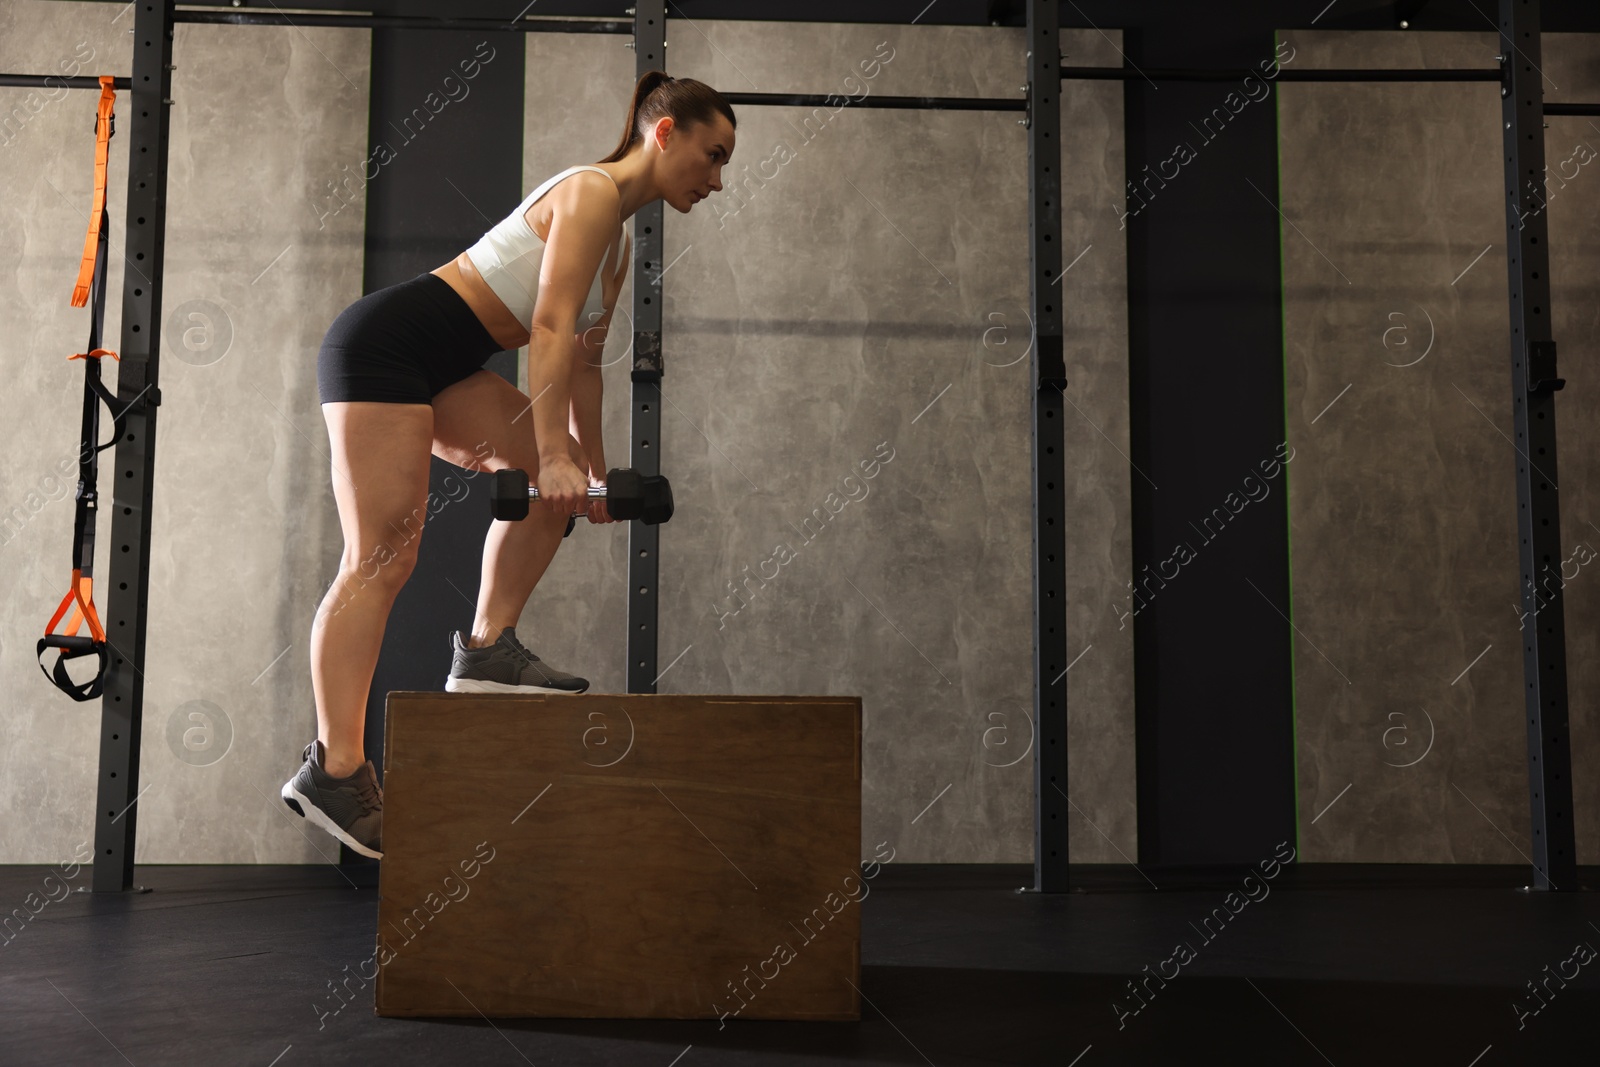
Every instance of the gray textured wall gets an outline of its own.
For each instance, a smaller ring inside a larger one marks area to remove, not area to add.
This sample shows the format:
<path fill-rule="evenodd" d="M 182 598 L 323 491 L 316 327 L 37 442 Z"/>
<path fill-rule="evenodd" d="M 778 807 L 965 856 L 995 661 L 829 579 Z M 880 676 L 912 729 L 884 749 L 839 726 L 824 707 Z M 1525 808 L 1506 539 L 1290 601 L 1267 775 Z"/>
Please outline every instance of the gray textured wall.
<path fill-rule="evenodd" d="M 909 861 L 1025 860 L 1031 856 L 1025 137 L 1011 115 L 745 109 L 726 191 L 686 218 L 668 212 L 664 455 L 682 507 L 663 539 L 663 692 L 858 693 L 866 700 L 865 844 L 890 839 Z M 1288 391 L 1301 823 L 1307 860 L 1516 861 L 1527 849 L 1497 106 L 1492 85 L 1281 87 Z M 315 348 L 328 321 L 360 293 L 362 190 L 332 214 L 329 187 L 365 156 L 368 44 L 365 32 L 182 27 L 177 31 L 163 370 L 139 851 L 146 862 L 318 861 L 273 798 L 310 725 L 307 628 L 339 550 L 314 380 Z M 0 665 L 5 681 L 0 862 L 41 862 L 70 851 L 90 834 L 99 707 L 57 697 L 32 664 L 35 636 L 65 587 L 73 478 L 49 479 L 75 442 L 80 369 L 62 357 L 83 347 L 88 313 L 67 306 L 89 204 L 92 92 L 55 99 L 7 88 L 0 145 L 3 360 L 11 411 L 0 504 L 11 520 L 0 540 Z M 1131 645 L 1112 608 L 1129 572 L 1121 114 L 1118 86 L 1068 86 L 1063 147 L 1068 311 L 1070 507 L 1073 860 L 1115 861 L 1134 854 Z M 674 35 L 671 68 L 732 90 L 1008 95 L 1021 83 L 1020 30 L 700 23 Z M 1600 551 L 1588 445 L 1593 405 L 1573 362 L 1600 330 L 1584 275 L 1600 248 L 1587 198 L 1600 131 L 1583 119 L 1551 119 L 1549 161 L 1569 176 L 1550 199 L 1556 323 L 1570 382 L 1561 407 L 1564 544 Z M 528 35 L 526 185 L 611 148 L 632 78 L 633 53 L 612 38 Z M 581 528 L 559 555 L 522 622 L 543 654 L 614 691 L 622 688 L 624 533 Z M 19 2 L 0 10 L 0 68 L 125 73 L 128 17 L 103 5 Z M 1568 618 L 1580 861 L 1596 858 L 1593 700 L 1600 589 L 1587 566 L 1568 566 Z M 1488 35 L 1294 34 L 1298 65 L 1479 65 L 1494 49 Z M 1600 96 L 1600 58 L 1589 41 L 1555 36 L 1546 45 L 1553 100 Z M 609 460 L 627 461 L 626 315 L 607 366 Z M 1075 32 L 1062 38 L 1077 63 L 1119 63 L 1109 40 Z M 119 241 L 126 141 L 114 141 L 110 204 Z M 232 732 L 226 748 L 196 749 L 196 710 Z M 108 336 L 117 337 L 123 260 L 110 262 Z M 230 75 L 249 61 L 284 74 L 244 89 Z M 222 473 L 251 490 L 238 500 L 210 489 Z M 867 480 L 858 465 L 893 452 Z"/>
<path fill-rule="evenodd" d="M 1519 610 L 1499 92 L 1491 85 L 1287 85 L 1280 92 L 1283 212 L 1295 226 L 1284 231 L 1291 509 L 1301 854 L 1308 861 L 1521 863 L 1530 854 Z M 1581 362 L 1598 333 L 1591 283 L 1600 253 L 1593 204 L 1600 185 L 1595 166 L 1570 163 L 1549 204 L 1555 328 L 1569 382 L 1558 403 L 1563 546 L 1582 553 L 1565 566 L 1578 860 L 1597 862 L 1594 699 L 1600 684 L 1592 650 L 1600 621 L 1600 577 L 1579 561 L 1600 555 L 1599 469 L 1590 455 L 1596 403 Z M 1293 33 L 1298 66 L 1494 67 L 1493 34 Z M 1549 100 L 1590 100 L 1600 93 L 1600 47 L 1581 36 L 1551 35 L 1544 41 Z M 1586 120 L 1551 118 L 1546 142 L 1551 174 L 1583 144 L 1590 160 L 1600 153 L 1600 130 Z"/>
<path fill-rule="evenodd" d="M 861 694 L 864 701 L 864 854 L 887 839 L 911 862 L 1032 861 L 1031 620 L 1026 137 L 1015 115 L 744 107 L 724 189 L 686 218 L 668 209 L 665 228 L 663 468 L 673 480 L 679 511 L 662 533 L 661 692 Z M 1125 260 L 1114 202 L 1123 179 L 1121 87 L 1093 84 L 1069 94 L 1063 124 L 1066 262 L 1088 250 L 1066 278 L 1070 398 L 1079 410 L 1069 420 L 1071 656 L 1085 653 L 1069 673 L 1073 860 L 1115 862 L 1134 853 L 1131 633 L 1110 608 L 1129 576 Z M 668 69 L 731 91 L 1012 96 L 1024 80 L 1022 30 L 675 21 Z M 635 57 L 619 40 L 529 36 L 526 184 L 608 152 L 618 137 Z M 615 692 L 623 687 L 625 534 L 617 527 L 576 531 L 535 594 L 523 621 L 547 656 Z M 608 462 L 627 462 L 627 338 L 613 337 L 606 370 Z M 1114 43 L 1092 32 L 1063 34 L 1063 48 L 1085 63 L 1119 64 Z M 584 101 L 565 89 L 588 80 L 608 88 Z M 859 476 L 886 443 L 873 478 Z"/>
<path fill-rule="evenodd" d="M 315 354 L 324 329 L 341 308 L 361 294 L 362 214 L 359 205 L 318 220 L 314 197 L 365 155 L 369 48 L 366 31 L 179 26 L 176 31 L 163 326 L 162 391 L 158 428 L 138 851 L 141 862 L 316 862 L 338 854 L 327 838 L 313 842 L 290 819 L 275 793 L 315 729 L 307 653 L 313 608 L 335 569 L 341 543 L 329 487 L 326 435 L 315 395 Z M 6 464 L 0 467 L 0 510 L 21 506 L 26 519 L 0 535 L 0 659 L 5 714 L 0 717 L 0 862 L 50 862 L 92 838 L 100 703 L 74 704 L 38 675 L 33 645 L 67 584 L 76 470 L 58 486 L 44 483 L 56 461 L 76 451 L 82 378 L 81 364 L 64 362 L 87 338 L 88 310 L 68 307 L 91 201 L 95 92 L 74 91 L 36 111 L 23 89 L 0 89 L 0 104 L 30 113 L 0 135 L 0 251 L 0 372 L 7 382 Z M 93 50 L 79 74 L 129 73 L 132 8 L 97 4 L 15 2 L 0 8 L 0 69 L 44 73 Z M 108 347 L 118 347 L 124 262 L 120 255 L 127 172 L 125 136 L 113 137 L 109 199 L 113 225 L 107 306 Z M 105 577 L 110 515 L 103 515 L 99 572 Z M 107 506 L 111 465 L 108 451 L 100 464 Z M 239 79 L 240 70 L 272 71 L 278 76 Z"/>

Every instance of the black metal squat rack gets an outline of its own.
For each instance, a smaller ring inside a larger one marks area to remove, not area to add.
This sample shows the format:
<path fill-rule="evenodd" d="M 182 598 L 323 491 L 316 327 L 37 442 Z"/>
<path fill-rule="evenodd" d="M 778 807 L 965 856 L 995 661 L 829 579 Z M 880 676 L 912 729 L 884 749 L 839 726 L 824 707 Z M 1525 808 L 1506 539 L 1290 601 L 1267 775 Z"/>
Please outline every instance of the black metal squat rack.
<path fill-rule="evenodd" d="M 173 35 L 176 23 L 323 26 L 633 34 L 639 71 L 664 68 L 667 0 L 635 0 L 627 18 L 518 17 L 514 20 L 176 9 L 174 0 L 136 0 L 132 76 L 115 84 L 132 92 L 126 121 L 130 161 L 125 227 L 128 269 L 124 278 L 118 399 L 129 404 L 124 435 L 116 445 L 107 631 L 114 644 L 103 695 L 93 890 L 116 893 L 132 886 L 137 807 L 158 385 Z M 1345 70 L 1281 71 L 1285 81 L 1498 81 L 1502 84 L 1514 412 L 1518 451 L 1517 492 L 1523 607 L 1543 624 L 1527 629 L 1524 650 L 1534 889 L 1576 883 L 1562 593 L 1537 602 L 1534 575 L 1561 555 L 1556 470 L 1556 347 L 1551 335 L 1547 224 L 1544 212 L 1544 115 L 1600 115 L 1600 105 L 1545 105 L 1540 75 L 1541 21 L 1539 0 L 1499 0 L 1500 70 Z M 1056 287 L 1061 278 L 1060 85 L 1063 80 L 1231 81 L 1250 72 L 1229 70 L 1062 67 L 1059 49 L 1060 11 L 1055 0 L 1027 0 L 1027 84 L 1021 98 L 867 97 L 851 106 L 1022 112 L 1028 132 L 1030 304 L 1035 333 L 1032 355 L 1035 794 L 1035 891 L 1068 890 L 1065 503 L 1063 314 Z M 660 473 L 660 382 L 664 369 L 661 317 L 662 206 L 658 201 L 637 213 L 634 274 L 631 465 L 645 473 Z M 652 692 L 657 672 L 658 528 L 630 523 L 627 691 Z M 820 95 L 727 93 L 736 105 L 820 106 L 830 98 Z M 3 74 L 0 86 L 100 88 L 96 78 Z M 1541 454 L 1548 475 L 1531 473 L 1527 454 Z"/>

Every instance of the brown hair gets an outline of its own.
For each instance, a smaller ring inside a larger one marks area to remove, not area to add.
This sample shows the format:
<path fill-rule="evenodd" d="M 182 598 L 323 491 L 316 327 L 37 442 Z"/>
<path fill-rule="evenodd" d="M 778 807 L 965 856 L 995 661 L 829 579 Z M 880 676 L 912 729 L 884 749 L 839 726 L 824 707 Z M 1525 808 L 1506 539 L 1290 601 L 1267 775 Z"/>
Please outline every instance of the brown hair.
<path fill-rule="evenodd" d="M 659 70 L 648 71 L 639 78 L 630 104 L 622 137 L 615 149 L 598 163 L 618 162 L 635 145 L 643 140 L 644 133 L 663 117 L 671 117 L 681 128 L 711 122 L 719 112 L 736 128 L 737 122 L 733 109 L 717 91 L 705 83 L 689 78 L 674 78 Z"/>

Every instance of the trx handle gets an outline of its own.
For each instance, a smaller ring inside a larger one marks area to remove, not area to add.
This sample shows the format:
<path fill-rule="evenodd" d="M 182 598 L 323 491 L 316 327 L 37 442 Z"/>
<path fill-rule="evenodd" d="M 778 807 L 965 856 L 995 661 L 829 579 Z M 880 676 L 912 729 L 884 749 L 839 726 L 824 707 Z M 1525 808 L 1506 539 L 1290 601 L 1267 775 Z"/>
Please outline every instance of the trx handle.
<path fill-rule="evenodd" d="M 71 589 L 62 600 L 46 628 L 46 634 L 37 642 L 36 654 L 41 670 L 50 681 L 74 700 L 80 702 L 93 699 L 101 695 L 108 664 L 106 635 L 92 600 L 93 579 L 74 569 Z M 65 669 L 66 661 L 90 655 L 98 657 L 98 669 L 92 678 L 82 683 L 74 682 Z M 44 656 L 50 648 L 58 649 L 60 653 L 52 670 L 45 667 Z M 52 632 L 70 607 L 74 609 L 63 634 Z M 91 636 L 75 636 L 83 622 L 88 622 Z"/>
<path fill-rule="evenodd" d="M 96 156 L 93 204 L 81 263 L 71 302 L 72 307 L 85 307 L 90 295 L 90 284 L 96 263 L 102 219 L 105 209 L 109 152 L 109 141 L 114 129 L 115 76 L 100 76 L 101 93 L 96 120 Z"/>
<path fill-rule="evenodd" d="M 83 702 L 95 699 L 102 695 L 108 660 L 105 644 L 88 638 L 55 635 L 42 638 L 38 644 L 38 656 L 41 668 L 49 680 L 75 701 Z M 98 665 L 95 675 L 85 683 L 74 683 L 65 668 L 66 661 L 89 655 L 98 656 Z M 50 646 L 63 649 L 52 670 L 44 668 L 43 655 Z"/>

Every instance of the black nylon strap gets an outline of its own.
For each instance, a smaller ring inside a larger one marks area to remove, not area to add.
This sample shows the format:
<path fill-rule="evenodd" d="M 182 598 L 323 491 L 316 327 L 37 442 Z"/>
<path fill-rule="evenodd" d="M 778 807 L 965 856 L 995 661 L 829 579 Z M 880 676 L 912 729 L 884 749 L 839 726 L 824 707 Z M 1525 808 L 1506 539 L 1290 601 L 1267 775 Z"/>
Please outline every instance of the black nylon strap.
<path fill-rule="evenodd" d="M 88 637 L 51 635 L 40 639 L 37 646 L 37 656 L 42 671 L 49 680 L 75 701 L 82 702 L 94 699 L 101 695 L 108 664 L 105 644 Z M 90 655 L 98 656 L 98 669 L 94 677 L 83 683 L 74 682 L 65 669 L 66 661 Z M 60 654 L 52 670 L 44 666 L 44 654 L 51 647 L 59 649 Z"/>
<path fill-rule="evenodd" d="M 115 444 L 124 432 L 127 408 L 101 381 L 99 357 L 86 354 L 79 460 L 79 481 L 76 498 L 72 553 L 74 577 L 80 574 L 92 580 L 95 522 L 98 506 L 97 477 L 97 453 Z M 36 655 L 42 672 L 61 691 L 79 703 L 101 696 L 109 662 L 105 643 L 90 636 L 47 634 L 37 644 Z M 89 354 L 100 347 L 105 301 L 105 278 L 109 252 L 109 212 L 103 209 L 97 244 L 97 260 L 91 281 Z M 83 683 L 75 682 L 66 670 L 67 661 L 94 655 L 99 665 L 93 677 Z M 99 404 L 104 402 L 112 415 L 113 432 L 109 442 L 99 443 Z M 45 667 L 45 653 L 53 647 L 60 652 L 53 668 Z"/>

